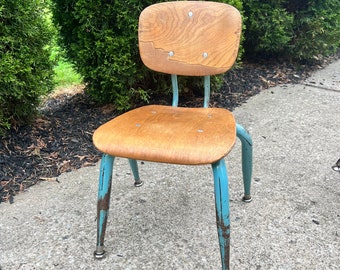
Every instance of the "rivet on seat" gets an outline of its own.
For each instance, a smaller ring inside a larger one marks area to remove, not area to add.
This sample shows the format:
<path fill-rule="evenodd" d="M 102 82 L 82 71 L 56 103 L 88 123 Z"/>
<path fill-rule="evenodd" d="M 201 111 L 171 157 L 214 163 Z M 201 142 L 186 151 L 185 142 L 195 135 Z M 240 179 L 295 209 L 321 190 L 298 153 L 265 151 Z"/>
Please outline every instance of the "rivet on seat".
<path fill-rule="evenodd" d="M 172 51 L 171 51 L 167 54 L 171 57 L 174 56 L 174 52 Z"/>
<path fill-rule="evenodd" d="M 208 57 L 208 53 L 206 52 L 203 53 L 203 58 L 207 58 Z"/>

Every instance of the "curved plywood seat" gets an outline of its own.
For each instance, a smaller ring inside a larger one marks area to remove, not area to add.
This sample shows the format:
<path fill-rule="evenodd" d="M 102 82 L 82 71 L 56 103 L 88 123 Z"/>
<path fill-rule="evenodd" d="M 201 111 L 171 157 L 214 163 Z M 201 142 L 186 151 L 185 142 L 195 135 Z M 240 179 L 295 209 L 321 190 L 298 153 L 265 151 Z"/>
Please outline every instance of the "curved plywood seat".
<path fill-rule="evenodd" d="M 94 133 L 93 140 L 96 147 L 101 151 L 110 155 L 140 160 L 181 164 L 210 164 L 221 159 L 228 154 L 234 144 L 236 137 L 235 121 L 233 116 L 229 111 L 219 108 L 187 108 L 152 105 L 136 109 L 117 117 L 98 128 Z"/>

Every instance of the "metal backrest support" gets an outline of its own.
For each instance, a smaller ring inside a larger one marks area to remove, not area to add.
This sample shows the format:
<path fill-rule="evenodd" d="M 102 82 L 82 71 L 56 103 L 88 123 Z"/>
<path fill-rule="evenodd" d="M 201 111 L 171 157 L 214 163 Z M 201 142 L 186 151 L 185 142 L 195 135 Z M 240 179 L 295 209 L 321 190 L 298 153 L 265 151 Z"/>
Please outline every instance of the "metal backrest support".
<path fill-rule="evenodd" d="M 139 47 L 141 58 L 144 64 L 151 69 L 160 72 L 171 74 L 193 76 L 206 76 L 204 85 L 208 86 L 209 76 L 223 73 L 230 69 L 234 63 L 237 56 L 241 32 L 241 17 L 239 11 L 230 5 L 220 3 L 204 1 L 178 1 L 174 2 L 166 2 L 153 5 L 144 9 L 140 16 L 139 23 Z M 210 99 L 206 97 L 204 106 L 206 107 Z M 173 86 L 175 86 L 176 78 L 172 76 Z M 174 94 L 173 106 L 176 105 L 176 99 Z M 205 88 L 205 93 L 210 92 L 209 88 Z"/>

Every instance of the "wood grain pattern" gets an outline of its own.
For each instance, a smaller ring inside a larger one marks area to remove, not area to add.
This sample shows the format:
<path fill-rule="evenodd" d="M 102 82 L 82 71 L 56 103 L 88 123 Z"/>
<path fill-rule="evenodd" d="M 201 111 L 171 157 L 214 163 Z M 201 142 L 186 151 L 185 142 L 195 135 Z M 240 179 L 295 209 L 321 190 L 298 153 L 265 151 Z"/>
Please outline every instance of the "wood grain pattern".
<path fill-rule="evenodd" d="M 210 164 L 222 158 L 228 154 L 235 142 L 236 136 L 235 120 L 233 116 L 229 111 L 219 108 L 186 108 L 155 105 L 150 105 L 133 110 L 121 115 L 98 128 L 93 135 L 93 141 L 96 147 L 102 152 L 115 156 L 150 161 L 180 164 Z"/>
<path fill-rule="evenodd" d="M 139 29 L 139 46 L 141 58 L 145 65 L 154 70 L 170 74 L 197 76 L 211 75 L 223 73 L 229 69 L 234 63 L 237 56 L 241 31 L 241 17 L 237 9 L 227 4 L 204 1 L 179 1 L 156 4 L 147 8 L 140 14 Z"/>

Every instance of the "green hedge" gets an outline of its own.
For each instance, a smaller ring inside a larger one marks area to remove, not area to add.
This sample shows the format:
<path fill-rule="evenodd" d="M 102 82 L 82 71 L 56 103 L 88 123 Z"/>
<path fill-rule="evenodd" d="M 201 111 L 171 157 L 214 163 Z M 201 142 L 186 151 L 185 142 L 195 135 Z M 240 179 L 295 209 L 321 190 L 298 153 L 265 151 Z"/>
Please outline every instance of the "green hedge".
<path fill-rule="evenodd" d="M 246 0 L 244 3 L 245 16 L 249 19 L 246 22 L 246 35 L 245 48 L 247 55 L 254 56 L 279 56 L 291 60 L 309 60 L 321 56 L 325 56 L 335 51 L 340 46 L 340 0 L 334 0 Z"/>
<path fill-rule="evenodd" d="M 326 56 L 334 52 L 340 45 L 340 0 L 310 0 L 312 1 L 302 0 L 298 6 L 298 8 L 292 10 L 294 13 L 293 37 L 289 45 L 288 53 L 294 56 L 294 58 L 301 59 L 310 59 L 317 58 L 320 56 Z M 294 0 L 287 1 L 289 11 L 289 4 L 294 6 Z"/>
<path fill-rule="evenodd" d="M 81 0 L 53 0 L 53 11 L 55 23 L 59 26 L 61 37 L 61 45 L 65 48 L 68 58 L 74 63 L 77 70 L 83 77 L 87 91 L 96 101 L 104 103 L 113 102 L 119 110 L 125 110 L 131 107 L 136 100 L 147 100 L 150 91 L 170 91 L 169 77 L 151 72 L 142 64 L 139 54 L 137 36 L 139 15 L 144 8 L 159 1 L 145 0 L 140 1 L 134 0 L 125 1 Z M 222 1 L 229 2 L 241 9 L 243 4 L 240 0 Z M 191 79 L 186 79 L 181 81 L 185 87 Z M 195 85 L 200 84 L 195 81 Z"/>
<path fill-rule="evenodd" d="M 53 32 L 47 23 L 45 15 L 46 7 L 47 3 L 42 0 L 27 0 L 23 1 L 13 0 L 0 0 L 0 11 L 0 101 L 0 133 L 4 133 L 5 129 L 9 128 L 12 123 L 23 123 L 29 121 L 35 112 L 41 96 L 52 90 L 53 86 L 52 82 L 53 70 L 53 66 L 49 59 L 50 53 L 49 48 L 46 46 L 51 40 Z"/>
<path fill-rule="evenodd" d="M 258 53 L 275 54 L 279 54 L 285 51 L 292 38 L 293 15 L 287 12 L 281 5 L 281 1 L 249 0 L 244 3 L 247 20 L 246 37 L 245 46 L 247 55 L 255 55 Z"/>

